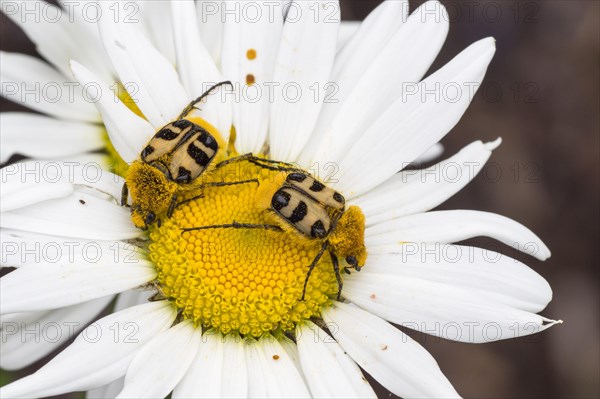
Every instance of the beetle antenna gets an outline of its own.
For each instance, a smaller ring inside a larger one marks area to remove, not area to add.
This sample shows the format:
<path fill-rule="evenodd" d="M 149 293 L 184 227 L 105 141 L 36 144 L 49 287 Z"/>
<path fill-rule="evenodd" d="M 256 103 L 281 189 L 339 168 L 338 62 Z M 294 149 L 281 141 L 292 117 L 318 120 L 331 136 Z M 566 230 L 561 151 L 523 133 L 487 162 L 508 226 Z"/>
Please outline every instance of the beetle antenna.
<path fill-rule="evenodd" d="M 192 101 L 187 105 L 177 119 L 182 119 L 186 117 L 190 113 L 191 113 L 193 109 L 200 109 L 194 106 L 200 102 L 209 95 L 210 95 L 213 90 L 220 87 L 224 85 L 229 85 L 233 90 L 233 84 L 229 81 L 224 81 L 214 85 L 211 87 L 199 97 Z"/>

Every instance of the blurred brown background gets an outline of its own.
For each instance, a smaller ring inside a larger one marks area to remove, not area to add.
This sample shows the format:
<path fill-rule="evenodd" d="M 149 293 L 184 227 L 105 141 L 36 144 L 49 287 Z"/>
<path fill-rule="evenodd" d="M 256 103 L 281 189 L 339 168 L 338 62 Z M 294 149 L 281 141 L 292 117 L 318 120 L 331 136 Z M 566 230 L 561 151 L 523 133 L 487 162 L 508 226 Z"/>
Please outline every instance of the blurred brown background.
<path fill-rule="evenodd" d="M 480 345 L 456 343 L 412 333 L 435 357 L 444 372 L 462 395 L 475 398 L 600 398 L 599 251 L 599 201 L 600 19 L 600 3 L 596 1 L 443 1 L 449 12 L 451 21 L 448 39 L 431 70 L 436 70 L 474 41 L 491 35 L 497 39 L 497 50 L 482 87 L 463 119 L 443 141 L 447 157 L 474 140 L 490 141 L 500 136 L 504 141 L 489 160 L 494 163 L 487 176 L 483 172 L 465 189 L 443 205 L 441 209 L 475 209 L 499 213 L 523 223 L 539 235 L 552 250 L 552 257 L 543 263 L 526 256 L 517 256 L 545 277 L 553 288 L 555 298 L 543 314 L 549 318 L 563 319 L 565 323 L 533 337 Z M 33 46 L 15 26 L 3 20 L 0 24 L 0 49 L 35 54 Z M 344 20 L 361 20 L 381 2 L 377 0 L 341 0 Z M 18 109 L 14 104 L 1 100 L 2 111 Z M 469 244 L 485 245 L 489 240 L 469 240 Z M 411 11 L 423 2 L 412 1 Z M 505 253 L 515 256 L 515 252 L 504 246 Z M 388 393 L 380 388 L 380 397 L 387 397 Z M 11 378 L 25 373 L 12 373 Z"/>

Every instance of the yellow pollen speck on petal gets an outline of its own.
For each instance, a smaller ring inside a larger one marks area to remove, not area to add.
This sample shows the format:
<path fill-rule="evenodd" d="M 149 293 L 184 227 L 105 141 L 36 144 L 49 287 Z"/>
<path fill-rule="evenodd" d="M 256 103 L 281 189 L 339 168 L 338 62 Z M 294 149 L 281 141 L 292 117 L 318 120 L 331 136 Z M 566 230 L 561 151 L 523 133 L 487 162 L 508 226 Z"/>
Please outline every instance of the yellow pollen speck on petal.
<path fill-rule="evenodd" d="M 264 187 L 271 187 L 278 174 L 259 167 L 249 162 L 243 161 L 225 166 L 203 178 L 202 197 L 184 203 L 175 210 L 171 218 L 165 219 L 161 227 L 155 226 L 150 231 L 149 255 L 158 270 L 157 283 L 163 294 L 179 308 L 182 317 L 202 326 L 215 329 L 225 334 L 236 332 L 246 336 L 258 337 L 279 332 L 293 331 L 297 323 L 312 317 L 320 317 L 321 308 L 337 296 L 337 279 L 329 256 L 323 256 L 313 271 L 307 285 L 305 299 L 301 300 L 304 284 L 309 266 L 323 243 L 289 231 L 260 228 L 232 228 L 233 223 L 249 225 L 274 225 L 274 216 L 259 197 L 264 195 Z M 259 180 L 242 184 L 222 186 L 206 186 L 206 183 L 240 182 L 254 179 Z M 190 230 L 183 229 L 224 225 L 230 226 Z M 190 198 L 199 195 L 193 191 L 188 194 Z M 333 238 L 339 241 L 345 240 L 342 236 Z"/>
<path fill-rule="evenodd" d="M 256 58 L 257 54 L 256 50 L 254 49 L 248 49 L 246 53 L 247 59 L 250 60 L 254 60 Z"/>
<path fill-rule="evenodd" d="M 254 75 L 252 74 L 247 74 L 246 77 L 246 83 L 247 85 L 251 85 L 255 83 L 256 80 Z"/>

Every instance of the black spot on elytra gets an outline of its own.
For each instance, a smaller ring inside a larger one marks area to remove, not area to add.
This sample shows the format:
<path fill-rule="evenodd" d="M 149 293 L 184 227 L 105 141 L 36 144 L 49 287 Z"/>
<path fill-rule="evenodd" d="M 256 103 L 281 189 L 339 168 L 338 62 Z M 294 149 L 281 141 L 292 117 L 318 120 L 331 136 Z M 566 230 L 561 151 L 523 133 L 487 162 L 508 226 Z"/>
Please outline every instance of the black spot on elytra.
<path fill-rule="evenodd" d="M 179 137 L 180 133 L 175 132 L 171 130 L 167 127 L 165 127 L 156 133 L 155 138 L 158 138 L 167 141 L 171 141 Z"/>
<path fill-rule="evenodd" d="M 321 220 L 317 220 L 311 227 L 311 237 L 316 238 L 324 238 L 327 234 L 327 232 L 322 221 Z"/>
<path fill-rule="evenodd" d="M 292 223 L 296 223 L 302 221 L 306 215 L 308 210 L 308 208 L 305 202 L 304 201 L 300 201 L 292 213 L 288 220 Z"/>
<path fill-rule="evenodd" d="M 175 180 L 179 183 L 189 183 L 191 180 L 191 171 L 185 168 L 180 166 L 178 170 L 178 174 Z"/>
<path fill-rule="evenodd" d="M 274 209 L 278 211 L 288 206 L 291 196 L 287 193 L 285 191 L 279 190 L 274 195 L 272 199 L 271 204 Z"/>
<path fill-rule="evenodd" d="M 303 182 L 307 177 L 307 176 L 301 173 L 296 172 L 294 173 L 290 173 L 287 177 L 288 182 L 292 181 L 297 182 Z"/>
<path fill-rule="evenodd" d="M 334 200 L 342 204 L 345 204 L 345 199 L 340 193 L 336 192 L 335 192 L 333 196 Z"/>
<path fill-rule="evenodd" d="M 187 151 L 188 155 L 193 158 L 196 163 L 204 168 L 205 167 L 211 162 L 212 158 L 207 155 L 203 150 L 198 147 L 193 143 L 192 143 L 188 146 Z"/>
<path fill-rule="evenodd" d="M 312 186 L 311 184 L 310 190 L 314 192 L 318 192 L 322 191 L 325 187 L 323 184 L 315 180 L 314 179 Z"/>
<path fill-rule="evenodd" d="M 147 145 L 143 150 L 141 154 L 142 159 L 144 159 L 154 152 L 155 148 L 150 145 Z"/>
<path fill-rule="evenodd" d="M 184 129 L 192 125 L 192 122 L 189 121 L 184 119 L 179 119 L 181 120 L 174 121 L 171 125 L 178 128 L 183 130 Z"/>
<path fill-rule="evenodd" d="M 218 144 L 214 137 L 210 134 L 208 132 L 204 132 L 200 135 L 199 139 L 206 147 L 216 151 L 218 150 Z"/>

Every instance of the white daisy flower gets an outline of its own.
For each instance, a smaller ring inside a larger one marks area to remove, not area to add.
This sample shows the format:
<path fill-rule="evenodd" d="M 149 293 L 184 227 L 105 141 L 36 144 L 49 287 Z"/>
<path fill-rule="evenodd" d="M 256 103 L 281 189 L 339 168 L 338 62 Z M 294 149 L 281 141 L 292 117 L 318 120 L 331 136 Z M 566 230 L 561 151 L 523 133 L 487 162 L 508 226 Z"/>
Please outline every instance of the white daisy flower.
<path fill-rule="evenodd" d="M 430 353 L 390 323 L 461 342 L 483 343 L 541 332 L 557 322 L 538 315 L 553 297 L 548 283 L 529 267 L 500 253 L 451 243 L 477 236 L 489 236 L 543 260 L 551 253 L 534 233 L 511 219 L 477 210 L 430 211 L 464 187 L 479 172 L 501 141 L 472 143 L 448 159 L 421 171 L 404 169 L 424 154 L 439 153 L 438 141 L 457 123 L 472 99 L 496 50 L 493 38 L 476 41 L 439 70 L 424 78 L 443 43 L 449 26 L 446 11 L 438 1 L 429 1 L 409 15 L 406 1 L 385 1 L 357 27 L 340 28 L 339 5 L 331 1 L 227 3 L 234 8 L 222 24 L 217 3 L 178 1 L 159 5 L 161 23 L 138 25 L 101 17 L 97 34 L 119 81 L 129 89 L 136 108 L 116 98 L 94 62 L 71 54 L 70 69 L 81 86 L 101 89 L 95 103 L 115 150 L 130 166 L 125 179 L 87 163 L 34 160 L 2 168 L 2 266 L 17 268 L 0 278 L 0 309 L 3 340 L 0 350 L 0 367 L 11 370 L 25 367 L 44 357 L 81 330 L 74 341 L 35 373 L 0 388 L 1 397 L 41 397 L 88 390 L 88 397 L 298 397 L 377 397 L 363 373 L 370 375 L 392 393 L 404 397 L 458 397 Z M 224 84 L 187 113 L 186 106 L 213 84 L 231 80 L 234 94 Z M 113 299 L 119 294 L 111 313 L 88 326 Z M 455 167 L 456 179 L 440 179 L 439 170 Z M 121 205 L 124 183 L 131 193 L 130 209 Z M 21 339 L 36 327 L 44 339 Z M 160 15 L 144 5 L 147 21 Z M 52 325 L 58 338 L 50 339 L 47 325 Z M 106 16 L 112 3 L 99 3 Z"/>

